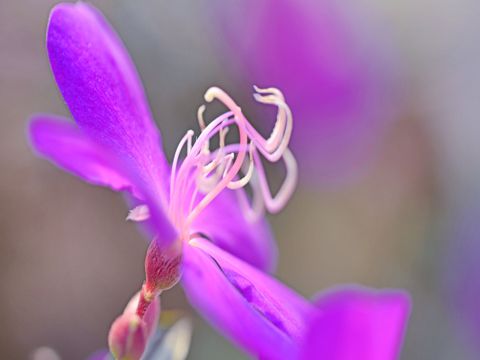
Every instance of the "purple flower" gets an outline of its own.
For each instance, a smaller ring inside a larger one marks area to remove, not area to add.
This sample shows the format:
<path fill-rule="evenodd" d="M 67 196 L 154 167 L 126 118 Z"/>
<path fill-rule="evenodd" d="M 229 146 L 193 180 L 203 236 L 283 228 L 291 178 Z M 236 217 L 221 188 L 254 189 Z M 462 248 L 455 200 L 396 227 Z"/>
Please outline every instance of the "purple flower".
<path fill-rule="evenodd" d="M 218 88 L 210 88 L 205 95 L 205 101 L 220 100 L 228 108 L 227 112 L 207 124 L 202 117 L 203 107 L 199 109 L 199 121 L 202 131 L 194 143 L 192 130 L 181 140 L 170 168 L 161 149 L 160 134 L 154 125 L 141 84 L 132 62 L 119 39 L 98 11 L 85 3 L 61 4 L 52 9 L 47 34 L 47 48 L 53 73 L 65 101 L 76 123 L 48 115 L 34 117 L 30 126 L 31 141 L 37 151 L 64 169 L 90 183 L 129 193 L 134 207 L 128 218 L 142 222 L 152 238 L 146 257 L 146 281 L 141 290 L 135 312 L 126 311 L 113 326 L 110 341 L 119 353 L 140 354 L 150 332 L 149 312 L 160 294 L 180 280 L 192 305 L 222 333 L 251 354 L 267 359 L 305 359 L 320 354 L 332 359 L 349 359 L 352 354 L 343 348 L 345 344 L 364 359 L 394 359 L 398 351 L 409 310 L 409 301 L 405 294 L 398 292 L 376 293 L 363 289 L 340 290 L 312 304 L 265 273 L 275 266 L 276 249 L 263 213 L 264 209 L 275 212 L 281 209 L 293 191 L 296 178 L 295 161 L 287 147 L 292 127 L 291 114 L 281 92 L 275 89 L 256 89 L 255 99 L 262 103 L 274 105 L 278 108 L 277 121 L 268 139 L 259 135 L 230 97 Z M 276 195 L 272 197 L 262 168 L 261 155 L 271 162 L 284 161 L 288 170 L 285 182 Z M 227 129 L 236 127 L 239 141 L 226 144 Z M 219 136 L 219 148 L 211 152 L 210 139 Z M 252 186 L 253 198 L 251 204 L 243 188 L 248 184 Z M 187 156 L 180 162 L 180 154 L 186 146 Z M 329 340 L 322 343 L 315 340 L 317 336 Z M 133 348 L 125 342 L 134 338 Z"/>
<path fill-rule="evenodd" d="M 160 135 L 154 124 L 141 83 L 133 64 L 120 40 L 97 10 L 84 3 L 57 5 L 51 13 L 47 37 L 47 47 L 52 70 L 63 97 L 77 124 L 52 115 L 39 115 L 34 117 L 30 126 L 31 141 L 38 153 L 50 159 L 60 167 L 94 185 L 106 186 L 117 191 L 127 191 L 137 199 L 145 199 L 144 191 L 151 196 L 165 218 L 160 241 L 166 243 L 175 239 L 177 235 L 166 214 L 171 203 L 170 192 L 171 169 L 162 150 Z M 260 268 L 270 270 L 275 267 L 277 250 L 267 223 L 263 217 L 258 217 L 255 222 L 247 222 L 242 213 L 238 211 L 234 191 L 224 191 L 191 223 L 192 231 L 208 234 L 215 243 Z M 190 181 L 194 177 L 188 174 L 181 179 Z M 221 224 L 214 224 L 215 218 L 224 219 Z"/>
<path fill-rule="evenodd" d="M 233 1 L 209 1 L 208 7 L 212 8 L 211 17 L 220 51 L 234 77 L 242 83 L 251 84 L 275 84 L 284 91 L 296 120 L 296 125 L 292 140 L 292 148 L 298 156 L 301 180 L 326 185 L 346 181 L 359 174 L 372 159 L 373 155 L 389 125 L 398 112 L 400 87 L 397 67 L 392 55 L 391 43 L 384 39 L 385 29 L 373 28 L 371 14 L 353 1 L 345 2 L 308 0 L 304 1 L 274 0 L 255 0 Z"/>

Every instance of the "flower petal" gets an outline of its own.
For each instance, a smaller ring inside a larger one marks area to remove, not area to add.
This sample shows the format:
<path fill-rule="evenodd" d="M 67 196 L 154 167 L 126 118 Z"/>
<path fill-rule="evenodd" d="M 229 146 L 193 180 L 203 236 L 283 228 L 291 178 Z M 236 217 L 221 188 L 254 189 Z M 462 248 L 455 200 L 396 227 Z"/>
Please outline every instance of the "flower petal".
<path fill-rule="evenodd" d="M 271 272 L 275 269 L 277 261 L 278 249 L 268 223 L 264 217 L 254 222 L 249 222 L 239 209 L 237 198 L 234 192 L 230 190 L 223 190 L 211 204 L 205 208 L 193 225 L 194 231 L 203 233 L 221 248 L 262 270 Z"/>
<path fill-rule="evenodd" d="M 125 190 L 131 193 L 136 199 L 132 199 L 133 205 L 141 199 L 143 204 L 147 204 L 149 211 L 149 219 L 142 224 L 147 231 L 147 236 L 152 237 L 163 247 L 171 244 L 178 238 L 177 233 L 164 210 L 156 199 L 155 195 L 142 179 L 138 179 L 138 174 L 129 167 L 110 151 L 85 135 L 81 129 L 66 119 L 49 115 L 33 117 L 29 128 L 31 144 L 39 154 L 47 158 L 66 171 L 80 177 L 87 182 L 94 185 L 106 186 L 116 191 L 121 191 Z"/>
<path fill-rule="evenodd" d="M 160 136 L 152 119 L 138 75 L 128 54 L 121 42 L 99 11 L 83 2 L 72 4 L 59 4 L 51 11 L 47 34 L 47 48 L 53 73 L 62 94 L 76 122 L 90 137 L 123 158 L 133 162 L 138 169 L 139 175 L 145 183 L 150 184 L 155 192 L 165 200 L 169 168 L 160 146 Z"/>
<path fill-rule="evenodd" d="M 48 115 L 41 115 L 33 118 L 30 123 L 29 130 L 30 140 L 32 145 L 39 154 L 49 159 L 59 167 L 81 178 L 87 182 L 94 185 L 106 186 L 116 191 L 127 190 L 137 196 L 135 188 L 128 178 L 126 173 L 119 162 L 117 158 L 106 149 L 93 141 L 88 137 L 73 123 L 65 119 Z"/>
<path fill-rule="evenodd" d="M 291 290 L 257 269 L 222 250 L 209 241 L 202 239 L 194 239 L 184 245 L 184 254 L 183 285 L 187 296 L 192 305 L 215 327 L 226 336 L 251 354 L 261 358 L 275 359 L 280 358 L 290 358 L 296 353 L 298 341 L 304 332 L 304 319 L 314 308 L 303 298 Z"/>
<path fill-rule="evenodd" d="M 321 297 L 317 302 L 318 312 L 313 318 L 303 346 L 301 359 L 316 359 L 343 360 L 365 359 L 374 360 L 393 360 L 398 358 L 410 310 L 410 300 L 408 295 L 401 291 L 377 291 L 360 287 L 352 287 L 339 289 Z"/>

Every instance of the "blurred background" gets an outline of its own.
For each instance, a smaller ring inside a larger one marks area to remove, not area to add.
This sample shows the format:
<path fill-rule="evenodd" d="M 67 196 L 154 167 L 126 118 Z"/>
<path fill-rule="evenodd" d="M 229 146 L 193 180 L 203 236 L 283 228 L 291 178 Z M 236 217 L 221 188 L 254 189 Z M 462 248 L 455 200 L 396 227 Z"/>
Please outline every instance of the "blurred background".
<path fill-rule="evenodd" d="M 268 129 L 272 115 L 251 99 L 252 85 L 281 87 L 294 113 L 293 150 L 301 167 L 298 189 L 286 210 L 270 219 L 281 250 L 277 277 L 307 297 L 338 283 L 361 283 L 369 286 L 405 288 L 412 294 L 414 305 L 401 359 L 480 359 L 480 312 L 477 308 L 480 296 L 480 123 L 477 118 L 480 113 L 480 2 L 473 0 L 344 1 L 341 5 L 332 0 L 277 1 L 105 0 L 91 2 L 101 9 L 123 39 L 139 70 L 170 160 L 181 136 L 190 128 L 197 130 L 196 111 L 208 86 L 217 85 L 229 92 L 261 129 Z M 125 222 L 126 209 L 121 195 L 87 185 L 33 155 L 25 135 L 28 119 L 33 113 L 46 112 L 69 116 L 51 75 L 45 48 L 45 32 L 49 11 L 56 1 L 42 0 L 0 1 L 0 266 L 0 349 L 4 359 L 28 359 L 41 346 L 51 347 L 64 359 L 82 359 L 105 345 L 110 324 L 143 281 L 143 260 L 147 244 L 133 224 Z M 245 359 L 245 355 L 221 338 L 190 310 L 178 286 L 162 299 L 164 309 L 182 309 L 193 316 L 194 328 L 190 359 Z M 273 179 L 282 177 L 282 168 L 270 170 Z"/>

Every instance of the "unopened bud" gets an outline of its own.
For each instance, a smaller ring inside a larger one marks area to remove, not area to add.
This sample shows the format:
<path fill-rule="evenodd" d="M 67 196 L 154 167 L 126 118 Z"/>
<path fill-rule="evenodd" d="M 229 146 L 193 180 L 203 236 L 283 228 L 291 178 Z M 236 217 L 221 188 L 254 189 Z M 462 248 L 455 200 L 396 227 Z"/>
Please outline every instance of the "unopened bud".
<path fill-rule="evenodd" d="M 171 288 L 179 281 L 181 274 L 181 262 L 182 258 L 181 251 L 181 244 L 176 243 L 167 249 L 159 247 L 154 238 L 150 244 L 146 255 L 145 266 L 146 280 L 144 288 L 144 295 L 147 301 L 154 298 L 162 291 Z"/>
<path fill-rule="evenodd" d="M 147 331 L 145 322 L 136 314 L 124 313 L 114 321 L 109 331 L 108 342 L 111 353 L 118 360 L 139 360 L 141 357 L 146 347 L 147 341 Z"/>

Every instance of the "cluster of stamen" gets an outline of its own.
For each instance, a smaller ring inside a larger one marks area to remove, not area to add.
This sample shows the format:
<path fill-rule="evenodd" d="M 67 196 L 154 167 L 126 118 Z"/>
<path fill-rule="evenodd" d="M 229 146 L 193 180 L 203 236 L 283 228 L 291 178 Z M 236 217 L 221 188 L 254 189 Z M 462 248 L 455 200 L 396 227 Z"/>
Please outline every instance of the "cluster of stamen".
<path fill-rule="evenodd" d="M 192 145 L 194 132 L 189 129 L 180 142 L 174 157 L 170 182 L 170 198 L 169 215 L 176 228 L 180 230 L 184 239 L 188 239 L 191 224 L 208 204 L 213 201 L 218 194 L 226 188 L 237 190 L 240 207 L 247 218 L 252 221 L 261 216 L 264 211 L 277 212 L 285 205 L 295 188 L 297 173 L 296 163 L 288 147 L 292 129 L 292 114 L 281 92 L 276 88 L 261 89 L 255 87 L 254 99 L 261 103 L 274 105 L 278 107 L 277 117 L 273 130 L 268 138 L 263 137 L 246 118 L 236 103 L 223 91 L 215 86 L 205 92 L 205 101 L 209 103 L 216 99 L 223 103 L 230 110 L 207 124 L 204 119 L 205 104 L 198 109 L 198 121 L 202 132 Z M 286 168 L 286 177 L 276 195 L 272 195 L 262 163 L 261 154 L 268 161 L 273 163 L 283 160 Z M 236 126 L 238 133 L 238 142 L 226 145 L 226 136 L 232 126 Z M 210 141 L 217 136 L 219 140 L 219 146 L 213 152 L 210 148 Z M 179 166 L 179 157 L 186 145 L 187 155 Z M 249 184 L 251 188 L 252 200 L 248 197 L 245 188 Z"/>

